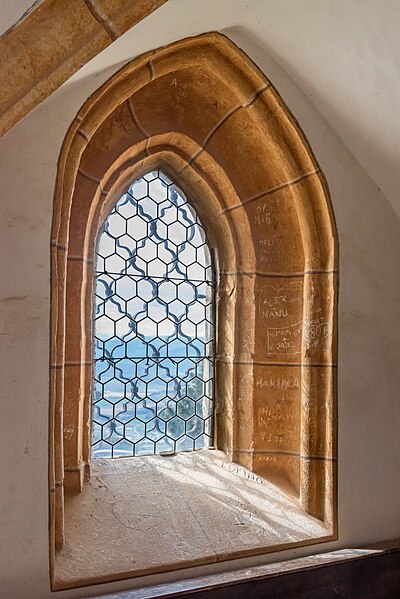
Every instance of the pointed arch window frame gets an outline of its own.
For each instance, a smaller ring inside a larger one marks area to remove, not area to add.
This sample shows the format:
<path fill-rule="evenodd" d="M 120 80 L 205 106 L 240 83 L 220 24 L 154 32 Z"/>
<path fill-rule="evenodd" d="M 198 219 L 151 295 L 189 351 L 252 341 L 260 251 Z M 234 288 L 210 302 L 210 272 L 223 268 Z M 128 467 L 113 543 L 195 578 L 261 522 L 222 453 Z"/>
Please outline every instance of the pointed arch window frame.
<path fill-rule="evenodd" d="M 245 54 L 222 34 L 212 33 L 185 40 L 143 55 L 126 65 L 85 103 L 71 126 L 61 149 L 56 183 L 51 247 L 52 261 L 49 470 L 50 490 L 50 560 L 53 580 L 55 556 L 64 543 L 63 509 L 65 488 L 79 493 L 90 474 L 91 310 L 94 246 L 99 227 L 112 205 L 128 184 L 149 170 L 162 168 L 193 201 L 217 258 L 220 276 L 217 294 L 218 347 L 215 379 L 216 399 L 216 444 L 234 461 L 257 473 L 292 485 L 304 510 L 324 522 L 330 532 L 323 540 L 337 539 L 336 408 L 338 251 L 336 230 L 326 181 L 299 126 L 273 86 Z M 157 104 L 161 92 L 165 103 Z M 251 548 L 242 554 L 251 555 Z"/>

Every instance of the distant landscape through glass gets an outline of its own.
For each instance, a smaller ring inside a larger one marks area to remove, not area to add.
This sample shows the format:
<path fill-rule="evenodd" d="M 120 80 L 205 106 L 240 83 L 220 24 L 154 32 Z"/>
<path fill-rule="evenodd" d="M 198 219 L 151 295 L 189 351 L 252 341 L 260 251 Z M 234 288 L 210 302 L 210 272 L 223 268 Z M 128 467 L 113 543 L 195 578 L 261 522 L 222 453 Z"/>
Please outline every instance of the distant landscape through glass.
<path fill-rule="evenodd" d="M 211 255 L 203 229 L 195 211 L 171 179 L 160 171 L 152 171 L 133 183 L 117 202 L 105 222 L 99 235 L 95 266 L 92 419 L 92 458 L 110 458 L 154 454 L 167 451 L 190 451 L 212 445 L 213 423 L 214 316 L 214 275 Z"/>

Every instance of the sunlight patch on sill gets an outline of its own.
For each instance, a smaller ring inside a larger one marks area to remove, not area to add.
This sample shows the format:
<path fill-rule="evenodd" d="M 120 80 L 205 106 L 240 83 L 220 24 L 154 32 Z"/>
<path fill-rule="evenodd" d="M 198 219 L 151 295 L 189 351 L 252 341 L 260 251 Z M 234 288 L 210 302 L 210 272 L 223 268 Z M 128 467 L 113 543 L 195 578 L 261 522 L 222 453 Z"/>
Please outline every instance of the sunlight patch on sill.
<path fill-rule="evenodd" d="M 244 556 L 256 555 L 332 539 L 332 532 L 320 521 L 304 512 L 296 499 L 288 495 L 277 486 L 229 460 L 222 451 L 202 450 L 165 457 L 160 455 L 112 460 L 96 459 L 91 462 L 91 478 L 80 494 L 67 495 L 65 506 L 66 544 L 57 556 L 55 566 L 55 587 L 60 589 L 182 569 L 198 565 L 215 563 Z"/>

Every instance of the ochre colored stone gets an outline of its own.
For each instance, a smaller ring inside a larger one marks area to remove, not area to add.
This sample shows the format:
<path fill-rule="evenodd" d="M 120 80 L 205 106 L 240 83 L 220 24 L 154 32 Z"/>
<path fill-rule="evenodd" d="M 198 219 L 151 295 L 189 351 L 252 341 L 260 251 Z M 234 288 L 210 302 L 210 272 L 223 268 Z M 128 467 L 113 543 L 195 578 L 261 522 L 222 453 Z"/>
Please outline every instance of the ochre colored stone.
<path fill-rule="evenodd" d="M 180 68 L 150 81 L 146 86 L 134 94 L 132 103 L 139 122 L 150 137 L 154 135 L 172 132 L 182 132 L 201 146 L 209 133 L 238 103 L 237 98 L 230 93 L 229 87 L 219 80 L 213 72 L 196 70 L 191 67 L 184 70 Z M 200 96 L 202 100 L 202 110 L 194 110 Z M 219 92 L 218 98 L 209 91 L 217 87 Z"/>
<path fill-rule="evenodd" d="M 207 145 L 207 151 L 214 156 L 227 172 L 231 173 L 232 182 L 243 202 L 259 194 L 267 192 L 275 187 L 285 185 L 307 173 L 314 172 L 316 167 L 307 151 L 301 150 L 300 157 L 293 153 L 290 146 L 295 145 L 293 139 L 289 145 L 288 138 L 295 132 L 287 113 L 281 108 L 276 111 L 276 99 L 270 87 L 261 94 L 253 104 L 237 111 L 219 127 Z M 243 166 L 246 162 L 246 174 L 243 176 Z"/>
<path fill-rule="evenodd" d="M 99 6 L 103 13 L 107 16 L 110 23 L 109 27 L 111 35 L 118 37 L 155 10 L 169 0 L 133 0 L 121 2 L 120 0 L 97 0 L 93 4 Z"/>
<path fill-rule="evenodd" d="M 290 494 L 297 497 L 299 492 L 300 482 L 300 459 L 298 455 L 278 451 L 264 452 L 254 452 L 253 458 L 252 469 L 257 475 L 275 483 Z"/>
<path fill-rule="evenodd" d="M 255 346 L 255 360 L 264 363 L 301 363 L 303 322 L 304 292 L 303 277 L 264 277 L 258 276 L 256 279 L 254 296 L 257 322 Z"/>
<path fill-rule="evenodd" d="M 302 372 L 302 379 L 304 383 L 303 389 L 303 393 L 301 421 L 301 440 L 300 453 L 305 456 L 312 456 L 316 458 L 322 458 L 335 459 L 337 450 L 336 445 L 336 428 L 331 426 L 332 420 L 334 420 L 334 404 L 331 389 L 336 383 L 336 368 L 324 367 L 303 367 Z"/>
<path fill-rule="evenodd" d="M 81 170 L 91 176 L 98 179 L 102 178 L 104 174 L 122 154 L 126 150 L 146 137 L 138 127 L 135 121 L 128 102 L 126 101 L 117 107 L 101 125 L 96 131 L 87 147 L 83 153 L 80 165 Z"/>

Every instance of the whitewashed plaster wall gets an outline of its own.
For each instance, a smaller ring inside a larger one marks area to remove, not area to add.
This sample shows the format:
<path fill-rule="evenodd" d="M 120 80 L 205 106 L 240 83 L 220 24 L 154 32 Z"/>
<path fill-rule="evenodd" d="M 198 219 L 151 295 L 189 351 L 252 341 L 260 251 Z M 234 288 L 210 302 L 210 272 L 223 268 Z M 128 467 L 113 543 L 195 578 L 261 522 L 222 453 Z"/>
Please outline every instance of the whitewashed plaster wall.
<path fill-rule="evenodd" d="M 48 565 L 48 492 L 47 488 L 48 418 L 49 247 L 53 194 L 58 154 L 67 128 L 84 100 L 120 66 L 115 63 L 119 47 L 132 58 L 142 52 L 181 37 L 222 26 L 205 15 L 203 25 L 191 18 L 171 29 L 172 19 L 164 12 L 163 25 L 147 19 L 119 42 L 114 50 L 108 49 L 28 116 L 0 141 L 0 243 L 2 260 L 0 266 L 0 382 L 1 402 L 0 431 L 1 470 L 0 503 L 0 597 L 6 599 L 45 599 L 50 597 Z M 400 222 L 391 204 L 317 110 L 311 100 L 272 57 L 265 45 L 236 18 L 236 25 L 224 31 L 252 57 L 277 87 L 302 126 L 327 177 L 339 231 L 340 249 L 339 392 L 339 541 L 332 543 L 187 571 L 185 575 L 256 563 L 265 563 L 329 549 L 367 544 L 400 536 L 400 433 L 400 404 L 398 400 L 400 351 Z M 60 593 L 56 597 L 87 597 L 113 589 L 117 590 L 174 578 L 173 574 Z"/>
<path fill-rule="evenodd" d="M 31 12 L 31 10 L 40 4 L 43 0 L 2 0 L 0 7 L 0 35 L 6 31 L 16 23 L 26 17 L 27 14 Z"/>

